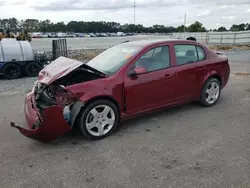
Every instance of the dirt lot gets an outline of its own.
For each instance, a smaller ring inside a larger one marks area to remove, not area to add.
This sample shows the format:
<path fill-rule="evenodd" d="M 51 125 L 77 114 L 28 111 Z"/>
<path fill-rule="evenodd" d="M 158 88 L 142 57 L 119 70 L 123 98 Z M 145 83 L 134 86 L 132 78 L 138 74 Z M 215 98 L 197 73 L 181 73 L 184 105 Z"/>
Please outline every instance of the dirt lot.
<path fill-rule="evenodd" d="M 143 118 L 139 118 L 122 124 L 120 130 L 112 136 L 100 141 L 87 141 L 76 133 L 72 133 L 50 144 L 42 144 L 25 137 L 9 126 L 10 121 L 14 121 L 19 125 L 24 125 L 23 106 L 25 94 L 32 85 L 34 79 L 29 78 L 12 81 L 0 80 L 0 187 L 7 188 L 88 188 L 146 187 L 197 188 L 209 187 L 214 188 L 246 188 L 250 186 L 250 75 L 237 73 L 250 73 L 250 52 L 244 52 L 230 52 L 232 74 L 228 85 L 223 91 L 219 104 L 211 108 L 203 108 L 196 104 L 191 104 L 157 113 Z"/>

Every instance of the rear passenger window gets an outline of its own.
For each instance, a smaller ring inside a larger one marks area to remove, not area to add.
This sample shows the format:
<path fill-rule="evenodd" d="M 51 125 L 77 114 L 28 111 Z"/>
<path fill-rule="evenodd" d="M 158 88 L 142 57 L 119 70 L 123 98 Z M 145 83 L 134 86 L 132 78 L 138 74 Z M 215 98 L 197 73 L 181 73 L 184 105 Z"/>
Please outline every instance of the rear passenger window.
<path fill-rule="evenodd" d="M 176 58 L 177 65 L 181 65 L 189 63 L 195 62 L 199 60 L 197 54 L 196 48 L 195 45 L 174 45 L 175 52 L 176 56 L 177 60 Z"/>
<path fill-rule="evenodd" d="M 197 45 L 197 50 L 199 59 L 200 61 L 205 59 L 205 53 L 204 49 L 198 46 Z"/>

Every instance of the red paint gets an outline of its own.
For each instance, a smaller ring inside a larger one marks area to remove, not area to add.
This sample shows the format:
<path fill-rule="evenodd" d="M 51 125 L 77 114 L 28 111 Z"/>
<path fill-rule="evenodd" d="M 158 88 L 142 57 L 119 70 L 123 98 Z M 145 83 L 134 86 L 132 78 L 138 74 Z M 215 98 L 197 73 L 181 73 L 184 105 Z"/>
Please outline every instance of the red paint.
<path fill-rule="evenodd" d="M 219 55 L 198 42 L 183 40 L 173 40 L 171 41 L 155 42 L 144 45 L 143 49 L 128 62 L 115 74 L 106 78 L 95 80 L 66 87 L 67 90 L 78 96 L 80 100 L 86 103 L 99 97 L 105 97 L 112 98 L 119 106 L 121 117 L 123 119 L 129 118 L 139 114 L 175 105 L 180 105 L 190 101 L 199 100 L 202 88 L 205 81 L 210 77 L 214 75 L 221 77 L 223 87 L 227 84 L 230 72 L 227 58 Z M 46 109 L 44 115 L 41 117 L 43 121 L 39 129 L 27 131 L 23 129 L 19 130 L 26 136 L 39 140 L 52 140 L 62 135 L 70 130 L 70 126 L 65 121 L 62 114 L 62 108 L 59 106 Z M 168 45 L 170 52 L 170 61 L 171 67 L 152 72 L 148 72 L 145 68 L 138 68 L 134 71 L 141 74 L 135 76 L 129 77 L 130 69 L 139 58 L 150 49 L 161 46 L 164 45 Z M 174 50 L 174 44 L 191 44 L 200 46 L 206 51 L 206 59 L 202 61 L 177 66 L 176 62 L 176 58 Z M 38 117 L 36 107 L 34 110 L 30 104 L 31 96 L 27 96 L 26 103 L 27 110 L 25 111 L 27 123 L 31 127 Z M 66 67 L 61 75 L 61 73 L 54 74 L 56 78 L 45 79 L 47 83 L 50 83 L 62 75 L 65 75 L 65 70 L 72 70 L 70 67 Z M 79 66 L 77 62 L 75 62 L 75 67 Z"/>
<path fill-rule="evenodd" d="M 148 72 L 146 68 L 144 67 L 136 67 L 134 70 L 136 74 L 143 74 Z"/>
<path fill-rule="evenodd" d="M 25 136 L 38 141 L 47 142 L 52 141 L 62 136 L 66 133 L 70 131 L 71 129 L 70 125 L 68 125 L 63 116 L 62 111 L 63 111 L 61 106 L 55 106 L 45 109 L 44 112 L 43 118 L 41 122 L 40 127 L 38 128 L 33 129 L 33 124 L 39 121 L 39 115 L 33 106 L 31 100 L 32 100 L 32 96 L 33 95 L 29 94 L 26 99 L 25 102 L 25 109 L 24 107 L 26 121 L 28 126 L 28 128 L 24 128 L 17 126 L 13 126 L 16 128 Z"/>

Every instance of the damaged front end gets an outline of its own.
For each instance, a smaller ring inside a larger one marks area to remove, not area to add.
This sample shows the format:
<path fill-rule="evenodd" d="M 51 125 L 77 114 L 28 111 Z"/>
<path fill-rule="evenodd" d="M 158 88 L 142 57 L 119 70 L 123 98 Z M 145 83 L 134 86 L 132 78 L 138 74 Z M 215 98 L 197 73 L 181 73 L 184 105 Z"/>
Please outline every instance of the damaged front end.
<path fill-rule="evenodd" d="M 25 116 L 27 123 L 28 127 L 26 128 L 21 127 L 17 126 L 13 123 L 11 123 L 11 126 L 16 128 L 24 135 L 35 140 L 46 142 L 52 141 L 62 136 L 71 130 L 77 115 L 83 105 L 83 102 L 79 101 L 80 95 L 67 90 L 67 86 L 71 85 L 85 82 L 105 77 L 105 75 L 91 71 L 84 65 L 80 65 L 69 71 L 65 74 L 65 70 L 61 72 L 63 72 L 64 74 L 59 73 L 49 79 L 48 76 L 51 75 L 51 71 L 45 70 L 40 71 L 45 75 L 39 77 L 43 79 L 38 80 L 30 93 L 26 96 L 24 108 Z"/>
<path fill-rule="evenodd" d="M 24 135 L 35 140 L 46 142 L 52 141 L 63 135 L 71 130 L 71 122 L 70 113 L 71 107 L 75 102 L 77 100 L 75 96 L 68 91 L 63 89 L 62 86 L 59 86 L 52 84 L 48 86 L 38 83 L 37 84 L 31 93 L 28 94 L 25 100 L 25 106 L 24 108 L 26 121 L 27 121 L 28 128 L 19 127 L 12 123 L 11 126 L 17 128 Z"/>

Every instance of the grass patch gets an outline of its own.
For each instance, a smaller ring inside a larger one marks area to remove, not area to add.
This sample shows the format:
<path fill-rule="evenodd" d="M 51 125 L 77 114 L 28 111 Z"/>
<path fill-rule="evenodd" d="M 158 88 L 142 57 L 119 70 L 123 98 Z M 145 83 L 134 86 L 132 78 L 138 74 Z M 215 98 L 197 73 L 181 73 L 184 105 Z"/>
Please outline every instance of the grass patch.
<path fill-rule="evenodd" d="M 250 73 L 246 72 L 238 72 L 233 74 L 237 75 L 235 76 L 250 76 Z"/>
<path fill-rule="evenodd" d="M 100 53 L 96 52 L 90 52 L 92 51 L 84 53 L 76 54 L 72 55 L 72 57 L 70 58 L 75 59 L 81 61 L 85 60 L 86 61 L 87 60 L 88 61 L 92 59 L 98 55 Z"/>
<path fill-rule="evenodd" d="M 250 50 L 250 45 L 211 45 L 213 46 L 209 46 L 209 48 L 216 51 L 221 51 L 219 50 L 223 51 L 226 51 L 235 49 L 242 50 Z"/>

